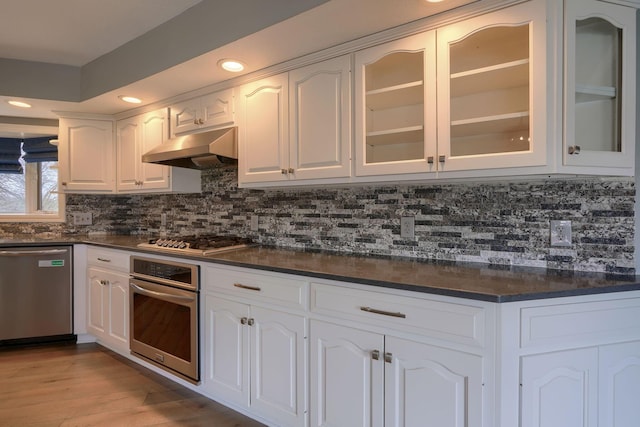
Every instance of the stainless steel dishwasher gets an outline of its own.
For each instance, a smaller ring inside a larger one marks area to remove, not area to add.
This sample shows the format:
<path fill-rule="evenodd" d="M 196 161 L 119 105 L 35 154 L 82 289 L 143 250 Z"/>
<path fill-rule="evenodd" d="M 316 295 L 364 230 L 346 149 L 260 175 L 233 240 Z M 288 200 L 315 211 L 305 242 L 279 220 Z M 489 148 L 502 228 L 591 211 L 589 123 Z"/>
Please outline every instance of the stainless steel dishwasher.
<path fill-rule="evenodd" d="M 0 248 L 0 346 L 40 342 L 73 341 L 77 338 L 73 335 L 72 246 L 45 246 L 33 247 L 25 246 L 23 247 Z"/>

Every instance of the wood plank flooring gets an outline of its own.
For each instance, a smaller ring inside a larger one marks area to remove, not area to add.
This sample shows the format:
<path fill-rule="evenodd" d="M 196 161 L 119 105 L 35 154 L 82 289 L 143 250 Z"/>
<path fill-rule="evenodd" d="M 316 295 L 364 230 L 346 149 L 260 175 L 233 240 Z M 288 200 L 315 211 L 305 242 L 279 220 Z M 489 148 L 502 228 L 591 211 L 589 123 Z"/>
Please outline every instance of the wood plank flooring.
<path fill-rule="evenodd" d="M 104 426 L 155 426 L 257 427 L 263 425 L 148 370 L 97 344 L 80 344 L 76 345 L 56 345 L 0 350 L 0 427 Z"/>

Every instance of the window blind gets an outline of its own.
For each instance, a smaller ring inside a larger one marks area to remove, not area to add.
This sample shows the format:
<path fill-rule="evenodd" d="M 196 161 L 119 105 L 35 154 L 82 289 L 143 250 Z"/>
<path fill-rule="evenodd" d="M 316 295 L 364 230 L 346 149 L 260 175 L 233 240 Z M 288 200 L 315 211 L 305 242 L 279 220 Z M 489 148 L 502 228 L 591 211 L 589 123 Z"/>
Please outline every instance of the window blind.
<path fill-rule="evenodd" d="M 51 161 L 58 161 L 58 152 L 57 147 L 49 143 L 50 140 L 56 138 L 56 136 L 49 136 L 47 137 L 43 137 L 24 139 L 22 149 L 25 153 L 23 157 L 24 161 L 28 163 Z"/>
<path fill-rule="evenodd" d="M 20 162 L 21 154 L 21 148 L 22 140 L 17 138 L 0 138 L 0 173 L 17 174 L 23 174 L 23 168 Z"/>

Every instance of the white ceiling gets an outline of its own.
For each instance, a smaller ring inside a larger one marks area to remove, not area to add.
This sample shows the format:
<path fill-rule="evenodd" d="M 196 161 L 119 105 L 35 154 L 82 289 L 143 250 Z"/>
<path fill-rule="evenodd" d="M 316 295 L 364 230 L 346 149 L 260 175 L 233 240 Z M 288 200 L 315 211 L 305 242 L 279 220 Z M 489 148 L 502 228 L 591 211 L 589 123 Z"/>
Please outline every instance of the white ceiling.
<path fill-rule="evenodd" d="M 57 118 L 58 111 L 104 114 L 117 114 L 132 108 L 118 99 L 117 95 L 126 94 L 140 97 L 147 103 L 159 102 L 177 95 L 221 82 L 234 77 L 216 67 L 218 59 L 229 57 L 238 58 L 247 64 L 247 74 L 276 64 L 428 16 L 476 0 L 446 0 L 442 3 L 428 3 L 423 0 L 330 0 L 325 3 L 248 35 L 243 36 L 180 63 L 88 99 L 75 102 L 46 99 L 38 96 L 22 97 L 13 93 L 3 93 L 0 86 L 0 116 L 10 116 L 38 118 Z M 39 62 L 77 67 L 94 66 L 127 43 L 178 16 L 192 7 L 197 8 L 208 2 L 214 2 L 217 16 L 225 17 L 225 7 L 243 5 L 243 0 L 4 0 L 0 17 L 0 60 L 5 59 Z M 34 105 L 31 109 L 17 109 L 6 104 L 7 99 L 22 99 Z M 261 18 L 259 11 L 253 14 L 247 9 L 246 21 L 255 22 Z M 188 32 L 193 29 L 184 28 L 180 31 Z M 4 128 L 0 122 L 0 135 Z M 233 23 L 240 27 L 244 22 Z M 287 0 L 295 3 L 303 0 Z M 148 52 L 138 53 L 142 57 Z"/>

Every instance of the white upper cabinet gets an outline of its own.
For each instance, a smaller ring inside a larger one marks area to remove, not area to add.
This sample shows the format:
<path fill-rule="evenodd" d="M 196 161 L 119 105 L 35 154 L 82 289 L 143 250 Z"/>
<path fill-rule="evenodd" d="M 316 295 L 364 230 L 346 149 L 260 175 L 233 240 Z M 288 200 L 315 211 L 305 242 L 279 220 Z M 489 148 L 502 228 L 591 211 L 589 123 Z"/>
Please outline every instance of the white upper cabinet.
<path fill-rule="evenodd" d="M 170 108 L 171 127 L 170 131 L 172 137 L 204 130 L 217 127 L 230 126 L 234 124 L 234 104 L 233 89 L 228 89 L 172 105 Z"/>
<path fill-rule="evenodd" d="M 288 168 L 288 111 L 287 107 L 288 97 L 288 74 L 281 74 L 242 86 L 239 91 L 237 120 L 239 133 L 239 156 L 238 160 L 239 184 L 268 181 L 274 182 L 287 180 Z"/>
<path fill-rule="evenodd" d="M 290 131 L 289 164 L 291 175 L 296 179 L 308 179 L 349 177 L 351 173 L 351 80 L 349 55 L 291 71 L 289 75 L 289 127 Z"/>
<path fill-rule="evenodd" d="M 118 121 L 116 126 L 117 178 L 117 189 L 118 193 L 175 192 L 197 192 L 201 191 L 200 180 L 200 171 L 141 162 L 141 156 L 153 148 L 166 142 L 168 137 L 168 110 L 164 108 L 128 119 Z"/>
<path fill-rule="evenodd" d="M 350 59 L 348 55 L 312 65 L 245 85 L 240 88 L 238 100 L 239 154 L 239 181 L 240 185 L 265 186 L 281 183 L 293 184 L 316 179 L 339 178 L 348 179 L 351 174 L 351 144 Z"/>
<path fill-rule="evenodd" d="M 367 49 L 355 54 L 355 114 L 356 176 L 429 172 L 436 170 L 434 159 L 436 155 L 436 121 L 435 32 L 432 31 Z"/>
<path fill-rule="evenodd" d="M 565 6 L 565 113 L 565 133 L 562 157 L 567 170 L 587 173 L 598 171 L 605 173 L 633 175 L 636 116 L 635 112 L 636 76 L 636 9 L 592 0 L 567 0 Z M 586 171 L 580 171 L 580 167 L 586 167 Z"/>
<path fill-rule="evenodd" d="M 59 122 L 59 166 L 61 187 L 64 192 L 97 193 L 114 193 L 116 189 L 115 180 L 115 146 L 113 140 L 113 122 L 109 120 L 75 119 L 61 118 Z"/>
<path fill-rule="evenodd" d="M 440 172 L 483 169 L 510 168 L 528 166 L 543 166 L 547 165 L 548 127 L 546 102 L 547 96 L 547 42 L 546 12 L 544 2 L 532 1 L 453 24 L 437 30 L 438 46 L 438 140 L 439 168 Z"/>

